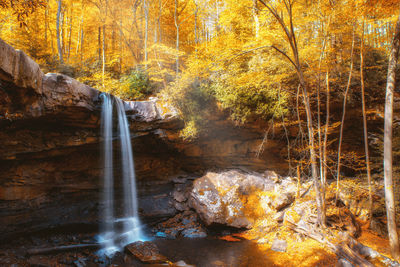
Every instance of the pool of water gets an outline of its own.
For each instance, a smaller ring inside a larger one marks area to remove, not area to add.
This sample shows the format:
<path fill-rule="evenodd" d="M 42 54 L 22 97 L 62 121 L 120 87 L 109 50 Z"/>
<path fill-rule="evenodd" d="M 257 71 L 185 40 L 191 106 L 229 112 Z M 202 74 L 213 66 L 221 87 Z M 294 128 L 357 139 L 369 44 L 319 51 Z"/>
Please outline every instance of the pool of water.
<path fill-rule="evenodd" d="M 275 266 L 268 258 L 265 253 L 259 250 L 257 244 L 251 241 L 245 240 L 237 242 L 230 242 L 213 238 L 206 238 L 202 239 L 178 239 L 172 240 L 160 239 L 152 241 L 158 246 L 161 253 L 167 257 L 170 261 L 175 262 L 181 260 L 185 261 L 185 263 L 194 265 L 198 267 L 241 267 L 247 266 L 252 267 Z"/>

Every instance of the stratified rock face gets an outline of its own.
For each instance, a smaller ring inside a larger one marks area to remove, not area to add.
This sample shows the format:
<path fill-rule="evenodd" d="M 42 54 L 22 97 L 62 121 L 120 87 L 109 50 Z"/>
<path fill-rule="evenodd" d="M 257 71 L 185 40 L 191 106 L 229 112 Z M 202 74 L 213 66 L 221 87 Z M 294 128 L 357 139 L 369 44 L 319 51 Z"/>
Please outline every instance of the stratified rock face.
<path fill-rule="evenodd" d="M 102 158 L 100 128 L 101 103 L 99 96 L 101 92 L 64 75 L 52 73 L 44 74 L 36 63 L 23 52 L 14 49 L 0 39 L 0 241 L 15 234 L 73 224 L 97 224 L 99 211 L 103 205 L 99 202 L 102 186 Z M 210 122 L 211 132 L 194 142 L 188 143 L 179 138 L 178 132 L 183 126 L 175 111 L 160 101 L 153 99 L 148 101 L 134 102 L 125 102 L 125 109 L 129 118 L 138 184 L 140 217 L 145 221 L 173 217 L 179 211 L 188 210 L 187 195 L 172 195 L 173 185 L 172 178 L 183 173 L 195 173 L 210 168 L 220 168 L 236 166 L 260 170 L 268 168 L 286 171 L 287 165 L 279 156 L 285 148 L 280 142 L 270 139 L 263 152 L 257 157 L 263 138 L 263 132 L 258 129 L 236 127 L 222 119 Z M 116 193 L 122 191 L 119 182 L 119 167 L 116 162 Z M 115 141 L 114 148 L 116 158 L 120 154 L 119 143 Z M 236 222 L 237 226 L 248 225 L 244 222 Z"/>
<path fill-rule="evenodd" d="M 67 76 L 53 73 L 44 75 L 37 64 L 24 53 L 14 49 L 0 39 L 0 240 L 19 233 L 72 224 L 97 224 L 99 211 L 103 204 L 99 202 L 102 185 L 102 158 L 100 130 L 100 111 L 99 91 L 83 84 Z M 167 146 L 163 130 L 179 129 L 181 123 L 174 112 L 153 100 L 141 102 L 126 102 L 125 107 L 129 117 L 133 140 L 137 177 L 141 180 L 147 180 L 146 185 L 139 188 L 141 217 L 152 218 L 173 217 L 177 211 L 170 202 L 169 192 L 171 187 L 165 184 L 150 190 L 148 184 L 173 175 L 180 171 L 179 156 L 175 151 Z M 115 142 L 114 146 L 115 156 L 119 155 L 119 143 Z M 119 171 L 120 166 L 116 165 L 116 180 L 119 181 Z M 120 192 L 120 183 L 116 184 L 116 192 Z"/>

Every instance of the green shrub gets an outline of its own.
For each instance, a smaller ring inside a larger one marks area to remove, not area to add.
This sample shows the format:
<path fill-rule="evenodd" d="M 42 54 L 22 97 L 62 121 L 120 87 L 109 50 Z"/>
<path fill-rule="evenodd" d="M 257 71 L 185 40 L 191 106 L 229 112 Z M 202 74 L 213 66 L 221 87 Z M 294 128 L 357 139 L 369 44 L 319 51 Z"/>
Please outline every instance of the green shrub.
<path fill-rule="evenodd" d="M 153 93 L 154 89 L 151 83 L 147 74 L 143 71 L 139 70 L 135 70 L 128 74 L 121 77 L 120 81 L 121 85 L 121 89 L 119 90 L 118 94 L 121 98 L 130 100 L 134 99 L 138 100 L 140 99 L 144 99 Z"/>

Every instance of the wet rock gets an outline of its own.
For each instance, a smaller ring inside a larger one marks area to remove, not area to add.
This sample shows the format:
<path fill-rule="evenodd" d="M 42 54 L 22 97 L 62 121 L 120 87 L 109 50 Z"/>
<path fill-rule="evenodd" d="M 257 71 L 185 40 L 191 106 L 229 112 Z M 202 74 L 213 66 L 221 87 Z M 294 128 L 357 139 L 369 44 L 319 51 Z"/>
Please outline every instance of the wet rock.
<path fill-rule="evenodd" d="M 275 239 L 272 244 L 271 249 L 278 252 L 286 252 L 287 248 L 287 242 L 285 240 Z"/>
<path fill-rule="evenodd" d="M 200 227 L 198 228 L 192 228 L 184 229 L 181 233 L 182 236 L 188 238 L 203 238 L 207 237 L 207 232 L 206 234 L 205 230 Z"/>
<path fill-rule="evenodd" d="M 173 198 L 175 202 L 174 201 L 174 206 L 176 210 L 181 211 L 188 211 L 190 208 L 187 202 L 189 198 L 192 185 L 192 182 L 185 180 L 185 182 L 176 184 L 175 187 L 174 191 L 172 193 Z"/>
<path fill-rule="evenodd" d="M 274 216 L 275 213 L 291 204 L 294 200 L 294 196 L 296 191 L 296 184 L 292 179 L 288 178 L 283 180 L 279 183 L 274 180 L 279 176 L 267 174 L 247 173 L 233 170 L 217 173 L 209 172 L 204 176 L 194 181 L 192 190 L 189 202 L 191 207 L 196 210 L 207 226 L 216 223 L 239 228 L 251 228 L 258 216 Z M 261 196 L 255 200 L 250 198 L 251 195 L 257 195 Z M 260 214 L 260 207 L 264 210 L 265 214 Z"/>
<path fill-rule="evenodd" d="M 279 211 L 291 204 L 294 201 L 295 197 L 293 192 L 284 192 L 276 197 L 272 202 L 272 205 L 275 210 Z"/>
<path fill-rule="evenodd" d="M 145 242 L 140 241 L 130 244 L 125 247 L 125 250 L 131 254 L 142 262 L 147 263 L 163 263 L 168 261 L 168 260 L 165 256 L 161 255 L 158 248 L 154 243 L 147 241 Z"/>
<path fill-rule="evenodd" d="M 76 267 L 83 267 L 87 266 L 86 263 L 86 259 L 82 258 L 79 258 L 79 259 L 73 262 Z"/>
<path fill-rule="evenodd" d="M 239 228 L 245 227 L 250 228 L 254 220 L 245 216 L 244 210 L 244 205 L 240 196 L 248 195 L 257 190 L 273 190 L 274 186 L 274 182 L 263 177 L 245 173 L 233 170 L 219 173 L 208 172 L 205 176 L 194 181 L 190 201 L 191 207 L 195 209 L 203 221 L 208 225 L 215 223 L 224 224 Z"/>
<path fill-rule="evenodd" d="M 192 211 L 186 211 L 179 214 L 172 218 L 168 219 L 168 220 L 157 225 L 152 231 L 155 232 L 155 236 L 158 237 L 173 239 L 177 238 L 178 236 L 182 236 L 188 238 L 203 238 L 207 236 L 207 232 L 206 231 L 199 222 L 198 215 Z"/>
<path fill-rule="evenodd" d="M 57 266 L 57 260 L 55 259 L 43 256 L 37 255 L 38 256 L 33 256 L 29 258 L 27 262 L 28 262 L 29 266 L 44 267 L 53 266 Z"/>
<path fill-rule="evenodd" d="M 179 202 L 183 202 L 187 200 L 187 196 L 184 191 L 180 190 L 177 190 L 173 192 L 173 196 L 176 201 Z"/>

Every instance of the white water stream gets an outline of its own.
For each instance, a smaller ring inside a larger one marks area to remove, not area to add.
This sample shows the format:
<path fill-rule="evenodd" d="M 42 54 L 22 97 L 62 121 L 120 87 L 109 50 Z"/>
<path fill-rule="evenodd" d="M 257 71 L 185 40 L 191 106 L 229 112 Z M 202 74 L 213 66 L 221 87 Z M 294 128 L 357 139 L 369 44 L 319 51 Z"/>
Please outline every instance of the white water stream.
<path fill-rule="evenodd" d="M 104 164 L 103 184 L 104 184 L 102 199 L 104 206 L 101 212 L 100 241 L 103 247 L 101 253 L 107 255 L 111 255 L 120 250 L 127 244 L 144 239 L 141 230 L 141 226 L 138 214 L 138 210 L 134 164 L 129 126 L 125 111 L 124 102 L 105 93 L 101 95 L 103 101 L 102 110 L 101 125 L 103 138 Z M 115 181 L 114 177 L 113 152 L 113 117 L 114 103 L 117 113 L 119 134 L 119 138 L 121 146 L 122 178 L 123 195 L 122 208 L 123 212 L 121 217 L 116 217 L 114 187 Z"/>

